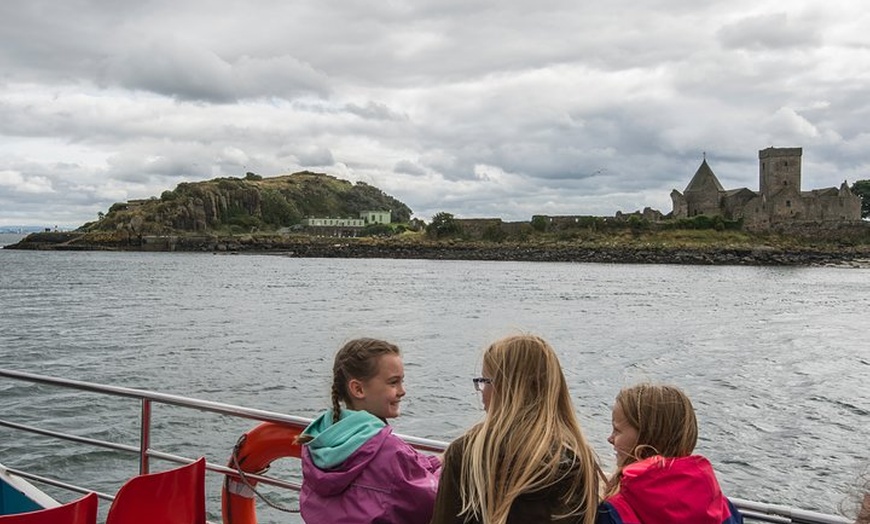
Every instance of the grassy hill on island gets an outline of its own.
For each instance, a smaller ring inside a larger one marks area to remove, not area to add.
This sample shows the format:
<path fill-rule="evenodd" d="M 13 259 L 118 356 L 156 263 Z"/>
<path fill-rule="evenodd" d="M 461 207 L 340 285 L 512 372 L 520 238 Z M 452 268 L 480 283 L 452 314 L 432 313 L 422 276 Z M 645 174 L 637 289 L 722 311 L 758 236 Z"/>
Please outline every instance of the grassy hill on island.
<path fill-rule="evenodd" d="M 96 221 L 85 224 L 78 230 L 87 233 L 133 233 L 137 235 L 162 235 L 184 233 L 249 233 L 253 231 L 273 231 L 298 224 L 306 217 L 358 218 L 361 211 L 376 210 L 391 210 L 393 222 L 407 222 L 413 213 L 408 206 L 377 188 L 362 182 L 353 183 L 324 174 L 308 172 L 301 172 L 267 179 L 249 172 L 245 178 L 221 178 L 200 182 L 179 184 L 174 190 L 164 191 L 160 197 L 115 204 Z"/>
<path fill-rule="evenodd" d="M 412 218 L 408 206 L 377 188 L 359 181 L 355 184 L 326 174 L 302 172 L 267 179 L 249 172 L 244 178 L 229 177 L 194 183 L 183 183 L 157 197 L 114 204 L 107 212 L 73 232 L 39 232 L 3 249 L 189 251 L 236 252 L 277 252 L 302 257 L 462 259 L 626 263 L 806 265 L 847 264 L 870 268 L 870 222 L 843 224 L 792 223 L 762 232 L 745 230 L 742 222 L 704 215 L 678 219 L 650 210 L 622 213 L 609 217 L 535 215 L 528 221 L 506 222 L 498 218 L 457 218 L 448 212 L 437 213 L 428 225 Z M 391 225 L 372 224 L 350 232 L 347 228 L 302 227 L 303 218 L 359 218 L 361 211 L 391 211 Z"/>

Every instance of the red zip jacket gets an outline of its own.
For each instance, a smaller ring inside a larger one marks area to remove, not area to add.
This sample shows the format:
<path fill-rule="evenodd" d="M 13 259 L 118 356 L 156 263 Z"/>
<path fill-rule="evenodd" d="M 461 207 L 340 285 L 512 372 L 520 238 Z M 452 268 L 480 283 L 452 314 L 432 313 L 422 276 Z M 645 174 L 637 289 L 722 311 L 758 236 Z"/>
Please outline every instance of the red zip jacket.
<path fill-rule="evenodd" d="M 631 464 L 624 468 L 619 492 L 602 503 L 599 509 L 598 524 L 743 524 L 743 517 L 722 493 L 710 462 L 700 454 L 686 457 L 672 458 L 656 456 Z"/>

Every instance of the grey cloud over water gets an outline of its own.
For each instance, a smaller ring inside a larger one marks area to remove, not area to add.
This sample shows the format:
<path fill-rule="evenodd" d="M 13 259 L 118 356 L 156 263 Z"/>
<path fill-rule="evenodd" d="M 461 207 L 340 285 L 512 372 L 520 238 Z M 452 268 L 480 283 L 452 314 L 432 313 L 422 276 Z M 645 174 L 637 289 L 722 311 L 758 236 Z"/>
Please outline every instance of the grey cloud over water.
<path fill-rule="evenodd" d="M 870 40 L 865 33 L 870 17 L 862 2 L 770 1 L 704 3 L 675 0 L 606 3 L 429 0 L 365 5 L 351 2 L 103 1 L 11 0 L 0 4 L 0 224 L 81 225 L 117 201 L 155 196 L 181 182 L 255 172 L 266 177 L 307 169 L 374 184 L 408 204 L 421 219 L 443 210 L 464 217 L 496 216 L 525 221 L 533 214 L 611 214 L 649 206 L 668 212 L 670 189 L 683 189 L 705 154 L 726 187 L 757 187 L 757 150 L 770 146 L 804 147 L 804 189 L 869 178 Z"/>

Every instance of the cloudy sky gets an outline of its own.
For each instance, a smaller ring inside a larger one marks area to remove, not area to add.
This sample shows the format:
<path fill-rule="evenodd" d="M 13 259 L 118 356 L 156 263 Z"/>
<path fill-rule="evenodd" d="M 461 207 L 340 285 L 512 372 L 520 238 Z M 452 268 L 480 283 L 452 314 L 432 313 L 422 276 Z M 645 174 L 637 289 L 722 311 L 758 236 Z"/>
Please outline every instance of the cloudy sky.
<path fill-rule="evenodd" d="M 736 0 L 704 2 L 684 0 L 581 2 L 574 0 L 388 0 L 367 3 L 344 0 L 274 1 L 180 0 L 2 0 L 0 14 L 0 225 L 80 226 L 117 201 L 154 196 L 181 183 L 254 172 L 267 177 L 307 169 L 375 185 L 409 205 L 425 221 L 441 210 L 460 216 L 528 220 L 532 214 L 609 214 L 651 207 L 669 212 L 671 189 L 684 189 L 704 155 L 726 188 L 758 188 L 757 150 L 770 146 L 803 148 L 803 189 L 827 187 L 870 177 L 870 11 L 863 0 Z"/>

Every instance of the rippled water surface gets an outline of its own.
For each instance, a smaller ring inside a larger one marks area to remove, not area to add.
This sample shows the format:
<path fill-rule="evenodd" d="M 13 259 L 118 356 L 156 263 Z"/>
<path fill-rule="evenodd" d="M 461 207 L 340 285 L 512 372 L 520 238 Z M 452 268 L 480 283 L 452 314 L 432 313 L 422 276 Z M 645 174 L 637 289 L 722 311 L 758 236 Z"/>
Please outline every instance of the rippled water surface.
<path fill-rule="evenodd" d="M 690 394 L 698 411 L 701 437 L 698 451 L 711 458 L 728 495 L 834 513 L 854 487 L 856 474 L 870 467 L 867 442 L 870 425 L 870 354 L 866 345 L 870 292 L 870 269 L 723 267 L 443 261 L 309 259 L 247 255 L 0 251 L 0 367 L 80 380 L 147 389 L 311 417 L 327 406 L 332 353 L 345 341 L 358 336 L 385 337 L 404 350 L 408 394 L 396 431 L 443 440 L 453 439 L 482 415 L 469 378 L 478 374 L 481 350 L 495 338 L 522 330 L 547 337 L 560 354 L 581 421 L 608 469 L 614 462 L 608 443 L 611 401 L 621 387 L 645 380 L 675 382 Z M 137 443 L 137 404 L 0 378 L 0 418 L 107 440 Z M 0 429 L 0 463 L 80 482 L 109 493 L 136 471 L 135 458 Z M 253 424 L 169 407 L 154 408 L 154 447 L 224 463 L 236 438 Z M 219 477 L 208 477 L 210 519 L 219 521 Z M 260 506 L 260 522 L 289 522 L 287 517 Z"/>

